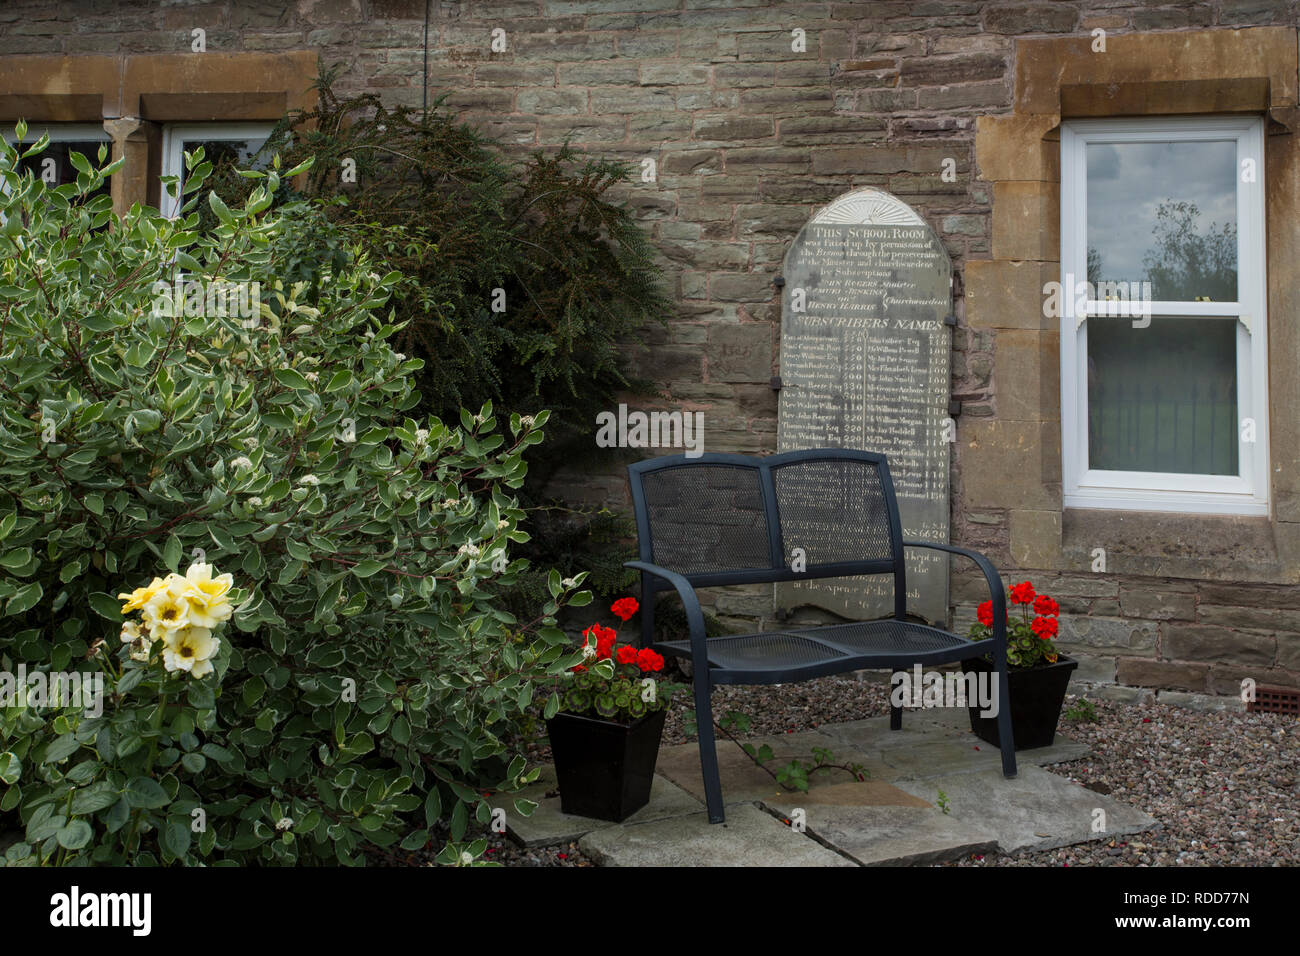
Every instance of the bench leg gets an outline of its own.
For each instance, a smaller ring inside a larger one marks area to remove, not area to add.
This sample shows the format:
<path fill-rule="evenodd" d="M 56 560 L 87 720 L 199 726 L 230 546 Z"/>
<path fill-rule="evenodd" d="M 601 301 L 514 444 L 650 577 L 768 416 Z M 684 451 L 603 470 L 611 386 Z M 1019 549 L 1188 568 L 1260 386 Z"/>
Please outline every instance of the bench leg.
<path fill-rule="evenodd" d="M 710 824 L 725 822 L 719 770 L 716 752 L 716 743 L 711 706 L 711 684 L 706 663 L 703 667 L 696 663 L 694 674 L 694 691 L 699 752 L 709 820 Z"/>
<path fill-rule="evenodd" d="M 651 576 L 642 572 L 641 578 L 642 582 L 640 607 L 641 619 L 641 635 L 638 648 L 649 648 L 654 642 L 654 628 L 655 592 L 651 584 Z"/>
<path fill-rule="evenodd" d="M 1017 777 L 1017 765 L 1012 728 L 1008 672 L 1004 652 L 1002 661 L 995 665 L 998 683 L 998 694 L 999 710 L 997 718 L 1003 772 L 1005 778 L 1009 779 Z"/>
<path fill-rule="evenodd" d="M 902 726 L 903 707 L 893 705 L 893 685 L 891 681 L 890 688 L 890 730 L 900 730 Z"/>

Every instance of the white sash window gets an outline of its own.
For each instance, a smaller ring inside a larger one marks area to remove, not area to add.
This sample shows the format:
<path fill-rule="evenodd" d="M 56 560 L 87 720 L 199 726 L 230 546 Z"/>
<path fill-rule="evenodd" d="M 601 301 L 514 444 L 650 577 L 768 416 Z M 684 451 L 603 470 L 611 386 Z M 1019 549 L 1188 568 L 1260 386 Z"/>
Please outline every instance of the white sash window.
<path fill-rule="evenodd" d="M 1063 493 L 1065 507 L 1258 515 L 1268 514 L 1268 452 L 1263 127 L 1260 117 L 1075 121 L 1061 125 L 1061 287 L 1058 299 L 1061 350 Z"/>

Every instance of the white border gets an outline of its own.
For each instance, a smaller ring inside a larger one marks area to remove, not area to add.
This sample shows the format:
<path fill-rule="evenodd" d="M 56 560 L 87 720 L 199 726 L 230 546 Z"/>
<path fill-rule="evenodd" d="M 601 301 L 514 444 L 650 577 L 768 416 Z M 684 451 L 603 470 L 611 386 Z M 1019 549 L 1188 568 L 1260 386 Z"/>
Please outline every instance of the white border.
<path fill-rule="evenodd" d="M 1060 323 L 1062 470 L 1064 507 L 1268 516 L 1268 384 L 1265 249 L 1263 124 L 1261 117 L 1160 118 L 1069 121 L 1061 125 L 1061 274 L 1086 279 L 1086 145 L 1090 143 L 1158 142 L 1235 139 L 1237 144 L 1238 303 L 1151 303 L 1151 315 L 1174 314 L 1193 322 L 1197 316 L 1234 316 L 1243 320 L 1237 323 L 1238 419 L 1254 418 L 1256 425 L 1256 442 L 1239 441 L 1239 476 L 1219 476 L 1145 472 L 1104 471 L 1088 468 L 1088 430 L 1083 426 L 1087 407 L 1087 322 L 1063 313 Z M 1254 159 L 1256 176 L 1253 184 L 1241 181 L 1242 160 Z M 1088 310 L 1102 312 L 1107 303 L 1088 302 Z"/>

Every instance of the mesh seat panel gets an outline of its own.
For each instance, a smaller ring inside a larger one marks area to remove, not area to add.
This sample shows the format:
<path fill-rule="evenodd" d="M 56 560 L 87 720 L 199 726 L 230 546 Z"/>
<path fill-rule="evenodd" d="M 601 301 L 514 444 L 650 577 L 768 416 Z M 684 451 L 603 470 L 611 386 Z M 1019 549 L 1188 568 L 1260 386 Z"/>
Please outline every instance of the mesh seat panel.
<path fill-rule="evenodd" d="M 733 670 L 755 670 L 795 668 L 815 665 L 830 661 L 849 658 L 848 654 L 795 633 L 783 632 L 766 632 L 754 634 L 710 638 L 708 644 L 710 661 L 713 666 Z M 663 647 L 670 648 L 686 656 L 690 656 L 690 641 L 666 642 Z"/>
<path fill-rule="evenodd" d="M 815 633 L 820 638 L 851 650 L 856 654 L 876 654 L 905 655 L 909 653 L 924 654 L 970 643 L 959 637 L 913 623 L 890 620 L 886 621 L 860 622 L 818 628 Z"/>
<path fill-rule="evenodd" d="M 711 638 L 707 641 L 710 666 L 721 669 L 754 671 L 798 669 L 836 661 L 844 661 L 847 669 L 852 666 L 869 666 L 872 658 L 895 658 L 927 654 L 967 646 L 968 642 L 961 637 L 909 622 L 886 620 L 840 624 L 797 631 L 774 631 Z M 672 653 L 690 657 L 690 640 L 663 642 L 659 646 Z"/>
<path fill-rule="evenodd" d="M 892 558 L 890 518 L 878 467 L 875 463 L 849 459 L 816 459 L 773 467 L 772 473 L 786 558 L 791 559 L 794 548 L 802 548 L 808 565 Z"/>
<path fill-rule="evenodd" d="M 768 522 L 757 467 L 688 464 L 647 473 L 642 479 L 654 564 L 685 574 L 730 570 L 769 569 L 771 565 Z"/>

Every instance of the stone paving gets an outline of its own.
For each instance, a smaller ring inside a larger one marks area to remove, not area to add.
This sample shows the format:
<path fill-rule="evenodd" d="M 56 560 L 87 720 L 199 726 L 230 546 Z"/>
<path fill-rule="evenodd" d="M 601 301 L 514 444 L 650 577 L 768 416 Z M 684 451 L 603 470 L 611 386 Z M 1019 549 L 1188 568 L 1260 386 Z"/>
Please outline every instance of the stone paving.
<path fill-rule="evenodd" d="M 749 740 L 773 747 L 776 767 L 795 757 L 810 765 L 813 746 L 830 748 L 836 761 L 860 763 L 870 771 L 868 781 L 853 781 L 842 770 L 814 773 L 807 793 L 787 792 L 727 739 L 718 741 L 727 823 L 708 824 L 696 744 L 662 747 L 649 805 L 619 824 L 562 814 L 553 769 L 545 766 L 539 780 L 522 794 L 502 795 L 508 831 L 515 840 L 529 847 L 578 841 L 582 851 L 598 864 L 612 866 L 825 866 L 934 864 L 978 853 L 1038 850 L 1141 832 L 1158 826 L 1151 816 L 1127 804 L 1078 785 L 1042 767 L 1085 757 L 1089 750 L 1059 734 L 1052 747 L 1018 752 L 1019 774 L 1013 781 L 1002 778 L 999 751 L 970 734 L 964 710 L 940 709 L 906 712 L 902 731 L 889 731 L 887 716 L 827 726 L 811 731 Z M 521 796 L 538 801 L 539 806 L 528 819 L 515 812 L 512 801 Z"/>

